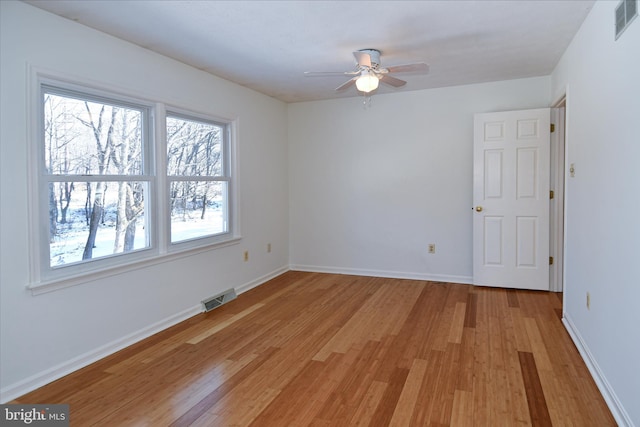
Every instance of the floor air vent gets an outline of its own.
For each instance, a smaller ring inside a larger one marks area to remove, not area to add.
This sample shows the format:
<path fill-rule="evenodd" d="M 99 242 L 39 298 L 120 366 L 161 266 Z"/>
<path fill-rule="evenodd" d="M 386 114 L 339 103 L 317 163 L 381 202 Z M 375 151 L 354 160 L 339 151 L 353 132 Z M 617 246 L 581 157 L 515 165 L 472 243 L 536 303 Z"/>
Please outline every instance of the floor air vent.
<path fill-rule="evenodd" d="M 202 302 L 205 312 L 208 312 L 236 298 L 236 294 L 234 289 L 230 289 L 220 294 L 204 300 Z"/>

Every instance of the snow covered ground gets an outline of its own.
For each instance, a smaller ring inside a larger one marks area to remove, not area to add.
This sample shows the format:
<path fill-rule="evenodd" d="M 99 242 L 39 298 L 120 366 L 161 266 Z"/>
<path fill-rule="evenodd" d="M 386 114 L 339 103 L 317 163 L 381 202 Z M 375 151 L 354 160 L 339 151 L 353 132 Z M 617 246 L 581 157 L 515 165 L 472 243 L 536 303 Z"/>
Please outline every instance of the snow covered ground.
<path fill-rule="evenodd" d="M 55 239 L 50 245 L 50 266 L 54 267 L 66 265 L 82 261 L 82 256 L 89 232 L 83 206 L 78 209 L 77 205 L 74 209 L 69 208 L 66 224 L 58 224 L 58 234 Z M 175 242 L 213 235 L 226 231 L 224 225 L 223 210 L 219 204 L 214 204 L 214 206 L 207 208 L 204 219 L 200 219 L 201 215 L 201 209 L 192 211 L 186 215 L 173 215 L 171 222 L 171 241 Z M 116 215 L 115 206 L 106 206 L 105 221 L 99 225 L 93 250 L 93 259 L 113 255 L 116 233 Z M 146 218 L 143 214 L 137 220 L 134 244 L 134 250 L 142 249 L 148 247 L 147 227 L 145 222 Z"/>

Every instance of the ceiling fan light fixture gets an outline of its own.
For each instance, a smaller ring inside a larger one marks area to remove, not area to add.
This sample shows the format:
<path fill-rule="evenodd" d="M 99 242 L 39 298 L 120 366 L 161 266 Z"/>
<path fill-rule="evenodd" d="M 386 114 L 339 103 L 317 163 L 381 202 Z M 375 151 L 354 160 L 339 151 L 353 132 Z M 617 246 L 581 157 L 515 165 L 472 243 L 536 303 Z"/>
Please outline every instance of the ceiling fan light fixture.
<path fill-rule="evenodd" d="M 403 87 L 407 82 L 392 76 L 391 73 L 427 73 L 429 68 L 427 64 L 423 62 L 419 62 L 380 68 L 380 51 L 373 49 L 363 49 L 353 52 L 354 57 L 356 61 L 356 70 L 340 72 L 333 71 L 325 72 L 305 72 L 305 76 L 319 76 L 336 75 L 349 76 L 350 79 L 338 86 L 335 90 L 338 92 L 344 91 L 355 85 L 359 92 L 369 98 L 374 91 L 379 87 L 380 82 L 392 87 L 397 88 Z"/>
<path fill-rule="evenodd" d="M 369 93 L 378 88 L 379 82 L 379 78 L 370 71 L 365 71 L 362 75 L 358 77 L 355 83 L 358 90 L 365 93 Z"/>

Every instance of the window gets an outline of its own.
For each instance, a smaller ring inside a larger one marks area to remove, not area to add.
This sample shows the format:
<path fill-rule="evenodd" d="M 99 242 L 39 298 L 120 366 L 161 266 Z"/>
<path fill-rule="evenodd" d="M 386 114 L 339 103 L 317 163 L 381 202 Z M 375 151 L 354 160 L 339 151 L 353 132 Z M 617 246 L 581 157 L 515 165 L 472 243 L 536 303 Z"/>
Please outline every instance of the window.
<path fill-rule="evenodd" d="M 145 215 L 145 198 L 151 189 L 144 153 L 147 149 L 149 113 L 147 107 L 124 104 L 43 85 L 43 150 L 45 169 L 42 182 L 47 198 L 48 258 L 49 268 L 57 268 L 151 247 L 148 221 Z"/>
<path fill-rule="evenodd" d="M 32 215 L 34 235 L 34 262 L 32 288 L 100 272 L 108 275 L 109 271 L 185 251 L 235 240 L 232 213 L 232 169 L 231 122 L 179 111 L 164 114 L 165 106 L 49 80 L 43 78 L 39 83 L 40 130 L 36 151 L 38 172 L 37 189 L 33 196 L 35 211 Z M 158 135 L 154 135 L 153 119 L 166 125 Z"/>
<path fill-rule="evenodd" d="M 168 115 L 166 121 L 167 149 L 167 177 L 169 189 L 169 197 L 171 241 L 172 244 L 200 238 L 217 236 L 228 232 L 228 184 L 230 180 L 228 162 L 226 158 L 228 142 L 227 125 L 172 114 Z"/>

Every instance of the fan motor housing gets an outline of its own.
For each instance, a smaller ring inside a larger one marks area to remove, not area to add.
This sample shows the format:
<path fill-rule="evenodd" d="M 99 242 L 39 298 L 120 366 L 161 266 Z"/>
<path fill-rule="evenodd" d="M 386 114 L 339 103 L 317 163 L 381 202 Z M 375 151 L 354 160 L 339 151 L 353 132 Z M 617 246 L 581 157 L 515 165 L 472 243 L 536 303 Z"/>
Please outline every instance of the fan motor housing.
<path fill-rule="evenodd" d="M 364 53 L 369 54 L 372 67 L 373 68 L 377 68 L 380 64 L 380 57 L 381 53 L 379 50 L 373 49 L 362 49 L 358 51 Z"/>

